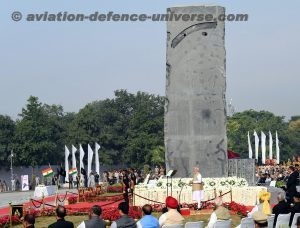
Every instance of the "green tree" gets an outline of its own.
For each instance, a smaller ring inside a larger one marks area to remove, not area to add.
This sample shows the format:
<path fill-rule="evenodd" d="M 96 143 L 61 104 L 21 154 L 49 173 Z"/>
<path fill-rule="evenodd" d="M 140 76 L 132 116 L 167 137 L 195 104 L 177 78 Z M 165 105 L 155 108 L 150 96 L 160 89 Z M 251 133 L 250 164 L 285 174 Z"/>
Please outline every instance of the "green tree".
<path fill-rule="evenodd" d="M 292 117 L 289 123 L 288 128 L 288 134 L 289 144 L 294 155 L 300 156 L 300 117 L 298 116 L 296 117 Z"/>
<path fill-rule="evenodd" d="M 10 163 L 6 162 L 8 161 L 8 158 L 11 152 L 12 146 L 12 139 L 14 136 L 15 126 L 15 122 L 8 116 L 6 116 L 0 115 L 0 165 L 2 166 L 6 166 Z"/>
<path fill-rule="evenodd" d="M 272 113 L 267 111 L 258 111 L 250 110 L 234 114 L 232 117 L 228 118 L 227 129 L 228 144 L 228 148 L 233 150 L 242 155 L 242 157 L 247 158 L 248 156 L 248 143 L 247 136 L 248 130 L 252 139 L 254 130 L 260 135 L 261 130 L 267 135 L 270 130 L 273 134 L 273 140 L 275 131 L 277 131 L 279 136 L 282 159 L 286 159 L 292 155 L 292 151 L 289 144 L 288 133 L 288 124 L 284 121 L 284 117 L 280 116 L 276 116 Z M 253 151 L 254 149 L 254 141 L 253 143 Z M 268 152 L 268 146 L 267 148 L 267 154 Z"/>
<path fill-rule="evenodd" d="M 20 115 L 21 119 L 16 121 L 16 129 L 14 139 L 14 150 L 16 154 L 16 162 L 19 164 L 32 166 L 58 162 L 62 160 L 63 142 L 62 133 L 64 129 L 61 122 L 61 119 L 63 115 L 63 111 L 61 106 L 54 106 L 44 105 L 38 101 L 38 97 L 30 96 L 28 100 L 28 103 Z"/>
<path fill-rule="evenodd" d="M 100 101 L 96 101 L 88 104 L 82 109 L 76 115 L 71 125 L 67 141 L 70 143 L 81 143 L 85 149 L 87 145 L 98 141 L 101 145 L 101 152 L 100 161 L 106 164 L 117 164 L 141 166 L 151 162 L 149 154 L 158 146 L 163 144 L 163 128 L 164 98 L 139 92 L 136 95 L 129 93 L 125 90 L 117 90 L 113 99 L 108 99 Z"/>

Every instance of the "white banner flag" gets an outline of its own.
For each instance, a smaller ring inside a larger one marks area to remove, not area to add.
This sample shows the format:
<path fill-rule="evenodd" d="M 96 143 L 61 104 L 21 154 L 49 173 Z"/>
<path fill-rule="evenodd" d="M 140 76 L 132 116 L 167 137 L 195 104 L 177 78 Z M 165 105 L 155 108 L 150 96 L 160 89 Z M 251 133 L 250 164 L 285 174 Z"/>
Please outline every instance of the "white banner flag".
<path fill-rule="evenodd" d="M 250 159 L 254 156 L 253 155 L 251 144 L 249 132 L 248 130 L 248 145 L 249 157 Z"/>
<path fill-rule="evenodd" d="M 100 168 L 99 157 L 98 150 L 100 149 L 100 145 L 97 143 L 95 143 L 95 170 L 99 176 L 100 174 Z"/>
<path fill-rule="evenodd" d="M 80 171 L 78 172 L 81 172 L 81 169 L 84 169 L 84 165 L 83 160 L 85 153 L 81 145 L 81 143 L 79 147 L 80 153 Z"/>
<path fill-rule="evenodd" d="M 257 131 L 254 131 L 255 143 L 255 158 L 258 162 L 258 156 L 259 142 L 259 138 L 256 132 Z"/>
<path fill-rule="evenodd" d="M 72 168 L 77 168 L 76 165 L 76 156 L 75 156 L 77 149 L 73 144 L 72 146 Z M 76 174 L 72 175 L 73 177 L 73 181 L 76 181 Z"/>
<path fill-rule="evenodd" d="M 269 130 L 269 159 L 272 160 L 273 158 L 273 153 L 272 149 L 273 145 L 273 141 L 271 132 Z"/>
<path fill-rule="evenodd" d="M 278 165 L 280 162 L 280 154 L 279 143 L 277 131 L 276 132 L 276 161 Z"/>
<path fill-rule="evenodd" d="M 88 145 L 88 164 L 87 175 L 89 176 L 92 170 L 91 167 L 92 169 L 92 165 L 93 153 L 94 153 L 89 144 Z"/>
<path fill-rule="evenodd" d="M 76 168 L 76 156 L 75 156 L 77 149 L 73 144 L 72 147 L 72 168 Z"/>
<path fill-rule="evenodd" d="M 266 136 L 261 130 L 261 142 L 262 158 L 262 164 L 265 164 L 266 156 Z"/>
<path fill-rule="evenodd" d="M 68 159 L 70 152 L 66 145 L 65 146 L 65 170 L 66 174 L 65 181 L 69 182 L 69 164 Z"/>

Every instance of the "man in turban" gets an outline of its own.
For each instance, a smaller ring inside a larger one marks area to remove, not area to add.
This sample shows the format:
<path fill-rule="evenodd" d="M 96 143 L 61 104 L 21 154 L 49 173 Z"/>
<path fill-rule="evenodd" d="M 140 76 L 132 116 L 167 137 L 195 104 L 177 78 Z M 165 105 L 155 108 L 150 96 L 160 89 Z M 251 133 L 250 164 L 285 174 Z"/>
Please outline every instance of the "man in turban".
<path fill-rule="evenodd" d="M 171 196 L 168 196 L 166 199 L 166 206 L 168 210 L 168 211 L 160 216 L 159 220 L 159 224 L 162 228 L 163 225 L 182 224 L 183 224 L 184 219 L 182 215 L 179 213 L 177 209 L 179 205 L 177 200 Z"/>
<path fill-rule="evenodd" d="M 227 220 L 231 219 L 231 217 L 228 209 L 222 206 L 222 200 L 221 198 L 217 198 L 215 201 L 215 205 L 216 207 L 214 211 L 212 213 L 210 217 L 210 219 L 208 223 L 207 228 L 213 228 L 215 224 L 218 220 Z"/>
<path fill-rule="evenodd" d="M 253 219 L 255 224 L 255 228 L 267 228 L 268 226 L 268 221 L 267 223 L 268 216 L 262 212 L 261 211 L 257 211 L 253 213 Z"/>
<path fill-rule="evenodd" d="M 269 202 L 271 195 L 271 193 L 266 191 L 267 190 L 263 190 L 259 192 L 259 201 L 260 203 L 253 208 L 251 212 L 248 213 L 248 217 L 252 217 L 253 213 L 257 211 L 260 211 L 267 215 L 270 215 L 272 210 L 271 209 Z"/>

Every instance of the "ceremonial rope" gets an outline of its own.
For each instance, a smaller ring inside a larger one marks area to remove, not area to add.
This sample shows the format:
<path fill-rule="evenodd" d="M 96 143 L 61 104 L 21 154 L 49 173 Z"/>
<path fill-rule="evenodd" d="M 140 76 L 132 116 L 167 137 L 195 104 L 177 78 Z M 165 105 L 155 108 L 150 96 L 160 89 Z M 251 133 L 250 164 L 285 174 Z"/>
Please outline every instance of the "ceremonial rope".
<path fill-rule="evenodd" d="M 135 195 L 143 199 L 153 202 L 161 204 L 165 204 L 165 203 L 149 199 L 139 195 L 135 193 L 132 193 Z M 207 201 L 202 201 L 202 203 L 207 203 L 207 202 L 215 200 L 217 198 L 216 196 L 215 198 L 206 200 Z M 218 197 L 223 197 L 223 196 L 228 194 L 232 191 L 229 191 L 219 196 Z"/>
<path fill-rule="evenodd" d="M 210 201 L 212 201 L 219 197 L 223 197 L 223 196 L 228 194 L 232 191 L 231 190 L 223 194 L 212 199 L 206 200 L 207 201 L 202 201 L 202 203 L 206 203 Z"/>
<path fill-rule="evenodd" d="M 42 206 L 42 202 L 39 202 L 40 204 L 41 205 L 37 206 L 34 204 L 34 200 L 32 199 L 31 198 L 31 202 L 35 208 L 40 208 Z"/>
<path fill-rule="evenodd" d="M 139 195 L 135 193 L 132 194 L 135 195 L 143 199 L 153 202 L 161 204 L 165 204 L 162 202 L 161 202 L 149 199 Z"/>
<path fill-rule="evenodd" d="M 60 201 L 59 196 L 57 193 L 57 200 L 62 203 L 63 202 L 64 202 L 67 196 L 67 193 L 69 192 L 66 191 L 65 195 L 62 201 L 61 199 Z"/>
<path fill-rule="evenodd" d="M 57 196 L 57 200 L 62 203 L 63 202 L 65 201 L 68 193 L 76 195 L 78 195 L 78 193 L 75 193 L 70 191 L 66 191 L 65 195 L 63 199 L 64 200 L 60 200 L 58 193 Z"/>
<path fill-rule="evenodd" d="M 44 201 L 40 201 L 32 199 L 31 200 L 31 201 L 34 207 L 35 205 L 36 208 L 40 208 L 42 204 L 47 205 L 45 206 L 55 207 L 56 207 L 56 206 L 49 204 L 42 202 Z M 37 207 L 33 202 L 34 201 L 40 203 L 40 206 Z"/>

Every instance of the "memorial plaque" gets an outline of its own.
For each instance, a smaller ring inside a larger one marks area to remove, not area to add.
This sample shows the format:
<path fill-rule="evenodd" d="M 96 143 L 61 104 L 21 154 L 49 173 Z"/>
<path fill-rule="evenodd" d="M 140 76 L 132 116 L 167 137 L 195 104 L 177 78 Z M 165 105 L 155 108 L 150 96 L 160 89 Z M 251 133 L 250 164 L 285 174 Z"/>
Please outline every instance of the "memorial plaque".
<path fill-rule="evenodd" d="M 256 184 L 255 177 L 255 159 L 229 159 L 228 162 L 228 175 L 231 176 L 236 176 L 241 178 L 245 178 L 250 186 L 254 186 Z"/>

